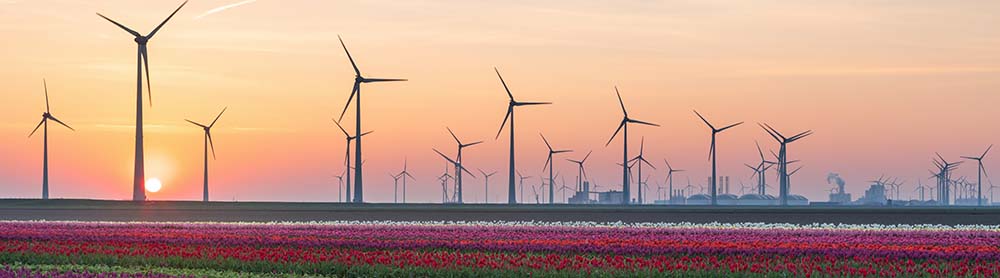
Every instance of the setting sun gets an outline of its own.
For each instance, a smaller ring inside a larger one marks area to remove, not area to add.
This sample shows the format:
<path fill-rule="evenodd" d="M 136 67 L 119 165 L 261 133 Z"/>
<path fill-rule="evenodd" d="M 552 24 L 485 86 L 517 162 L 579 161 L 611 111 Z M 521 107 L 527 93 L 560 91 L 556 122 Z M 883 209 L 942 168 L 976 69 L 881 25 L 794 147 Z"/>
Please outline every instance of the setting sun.
<path fill-rule="evenodd" d="M 157 178 L 151 178 L 146 181 L 145 186 L 146 190 L 150 192 L 157 192 L 161 189 L 162 185 L 161 181 Z"/>

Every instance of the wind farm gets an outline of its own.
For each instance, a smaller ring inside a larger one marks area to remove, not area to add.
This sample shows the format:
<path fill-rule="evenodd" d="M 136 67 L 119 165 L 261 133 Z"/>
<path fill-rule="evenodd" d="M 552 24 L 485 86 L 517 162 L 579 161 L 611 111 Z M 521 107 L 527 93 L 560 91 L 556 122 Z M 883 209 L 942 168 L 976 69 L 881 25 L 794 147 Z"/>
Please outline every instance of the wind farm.
<path fill-rule="evenodd" d="M 112 0 L 106 3 L 46 3 L 13 0 L 0 6 L 11 12 L 0 29 L 9 40 L 0 56 L 6 86 L 0 100 L 0 221 L 1 237 L 0 269 L 49 276 L 58 271 L 161 273 L 202 277 L 350 277 L 462 277 L 689 276 L 744 277 L 756 268 L 764 276 L 854 276 L 875 269 L 888 276 L 906 268 L 913 276 L 992 276 L 1000 271 L 1000 251 L 990 249 L 1000 211 L 990 173 L 999 165 L 989 154 L 1000 133 L 990 122 L 999 116 L 1000 43 L 986 39 L 1000 34 L 989 27 L 1000 19 L 967 3 L 775 3 L 585 2 L 564 7 L 553 3 L 427 2 L 276 3 L 269 1 L 169 1 L 131 2 Z M 896 247 L 907 249 L 878 260 L 867 260 Z M 450 263 L 457 253 L 480 265 Z M 618 269 L 594 263 L 625 258 Z M 158 77 L 156 106 L 151 94 L 153 70 Z M 718 267 L 695 264 L 708 257 L 722 261 Z M 136 50 L 135 65 L 120 54 Z M 122 30 L 132 37 L 135 45 L 122 43 Z M 799 239 L 803 246 L 788 247 L 787 240 Z M 824 232 L 822 240 L 801 235 Z M 136 97 L 131 98 L 133 65 Z M 91 250 L 70 255 L 59 250 Z"/>

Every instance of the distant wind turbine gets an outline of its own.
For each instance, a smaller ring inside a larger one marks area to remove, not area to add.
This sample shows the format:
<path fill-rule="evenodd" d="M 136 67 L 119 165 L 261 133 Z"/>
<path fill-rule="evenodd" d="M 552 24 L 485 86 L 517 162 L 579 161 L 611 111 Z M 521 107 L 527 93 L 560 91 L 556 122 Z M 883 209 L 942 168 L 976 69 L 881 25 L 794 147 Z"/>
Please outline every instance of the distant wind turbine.
<path fill-rule="evenodd" d="M 623 204 L 628 205 L 630 196 L 629 175 L 629 171 L 627 166 L 628 158 L 628 123 L 634 123 L 659 127 L 659 125 L 630 118 L 624 104 L 616 85 L 615 90 L 623 113 L 623 117 L 618 127 L 615 132 L 606 144 L 607 147 L 617 135 L 624 127 L 623 138 L 623 159 L 621 164 L 623 171 Z"/>
<path fill-rule="evenodd" d="M 582 186 L 583 182 L 586 178 L 586 174 L 584 166 L 584 164 L 589 157 L 593 151 L 589 151 L 585 157 L 581 160 L 576 160 L 568 159 L 566 160 L 574 163 L 578 165 L 577 188 L 575 191 L 583 191 Z"/>
<path fill-rule="evenodd" d="M 676 172 L 681 172 L 686 170 L 677 169 L 673 169 L 670 163 L 665 159 L 664 160 L 668 170 L 667 180 L 669 189 L 669 192 L 668 203 L 670 198 L 672 198 L 673 194 L 673 174 Z"/>
<path fill-rule="evenodd" d="M 345 202 L 350 203 L 352 198 L 351 189 L 351 177 L 350 170 L 357 168 L 352 166 L 351 167 L 350 151 L 351 141 L 359 137 L 372 133 L 374 131 L 369 131 L 361 134 L 361 136 L 351 136 L 339 123 L 338 119 L 333 119 L 333 121 L 346 137 L 346 143 L 345 148 L 346 148 L 344 161 L 345 165 L 346 185 L 347 183 L 345 198 Z"/>
<path fill-rule="evenodd" d="M 547 167 L 549 171 L 549 183 L 548 181 L 549 189 L 549 204 L 554 204 L 554 194 L 555 190 L 554 183 L 553 171 L 554 165 L 552 165 L 553 161 L 552 159 L 554 154 L 572 152 L 572 150 L 554 150 L 545 137 L 540 132 L 540 136 L 541 136 L 548 150 L 547 159 L 543 167 L 543 172 Z"/>
<path fill-rule="evenodd" d="M 983 154 L 978 157 L 974 157 L 964 156 L 962 158 L 970 160 L 975 160 L 978 164 L 978 191 L 977 195 L 978 195 L 977 201 L 978 206 L 983 206 L 982 202 L 983 198 L 982 193 L 982 178 L 984 174 L 988 177 L 984 168 L 982 160 L 983 160 L 992 147 L 992 145 L 990 145 Z"/>
<path fill-rule="evenodd" d="M 226 110 L 228 108 L 224 108 L 208 126 L 186 119 L 185 120 L 193 124 L 202 128 L 204 132 L 204 177 L 203 198 L 203 202 L 209 202 L 208 161 L 208 153 L 209 147 L 211 147 L 213 158 L 214 160 L 216 158 L 216 154 L 214 149 L 214 145 L 210 131 L 214 126 L 219 119 Z"/>
<path fill-rule="evenodd" d="M 508 204 L 516 204 L 515 195 L 515 191 L 514 176 L 516 171 L 515 166 L 515 154 L 514 131 L 515 133 L 514 117 L 515 107 L 520 106 L 543 105 L 553 104 L 550 102 L 522 102 L 516 101 L 497 68 L 494 68 L 509 98 L 508 108 L 505 117 L 495 138 L 498 139 L 509 118 L 510 122 L 510 140 L 509 144 L 510 148 L 509 161 L 509 173 L 508 200 Z"/>
<path fill-rule="evenodd" d="M 172 13 L 150 33 L 144 36 L 137 32 L 99 13 L 96 14 L 112 23 L 134 36 L 134 41 L 138 44 L 137 67 L 137 84 L 136 119 L 136 134 L 133 188 L 133 201 L 146 201 L 145 190 L 143 143 L 142 98 L 142 85 L 143 65 L 145 67 L 150 106 L 152 105 L 151 96 L 151 86 L 149 83 L 149 66 L 148 59 L 147 44 L 153 37 L 188 1 L 185 1 Z"/>
<path fill-rule="evenodd" d="M 47 83 L 43 78 L 43 86 L 45 91 L 46 111 L 42 114 L 42 118 L 40 122 L 29 135 L 29 138 L 37 131 L 39 127 L 44 126 L 43 133 L 43 168 L 42 191 L 42 200 L 49 200 L 48 165 L 48 120 L 52 120 L 74 131 L 74 129 L 53 116 L 50 112 L 49 100 L 47 90 Z"/>
<path fill-rule="evenodd" d="M 461 166 L 463 162 L 463 154 L 462 150 L 467 147 L 470 147 L 478 144 L 483 143 L 483 141 L 479 141 L 471 143 L 465 144 L 457 137 L 451 129 L 446 127 L 446 128 L 450 134 L 454 139 L 458 145 L 457 158 L 457 163 Z M 464 196 L 463 185 L 463 175 L 461 171 L 456 171 L 456 181 L 457 191 L 456 193 L 458 197 L 456 202 L 460 204 L 464 203 L 463 194 Z"/>
<path fill-rule="evenodd" d="M 355 99 L 356 117 L 356 127 L 355 134 L 361 134 L 362 127 L 361 106 L 361 83 L 368 83 L 404 81 L 408 79 L 380 78 L 367 78 L 363 76 L 359 69 L 339 35 L 338 39 L 342 45 L 356 74 L 352 91 L 343 111 L 338 120 L 338 122 L 343 119 L 344 115 L 349 107 L 352 99 Z M 357 203 L 363 203 L 363 165 L 358 165 L 355 169 L 355 188 L 353 201 Z M 358 136 L 355 143 L 355 161 L 362 161 L 362 137 Z"/>
<path fill-rule="evenodd" d="M 523 185 L 524 185 L 523 181 L 526 179 L 533 177 L 531 176 L 523 176 L 519 171 L 515 171 L 519 178 L 520 196 L 520 202 L 524 203 L 523 197 L 524 193 Z"/>
<path fill-rule="evenodd" d="M 716 128 L 706 119 L 701 114 L 696 111 L 693 112 L 711 129 L 711 144 L 709 157 L 712 163 L 712 168 L 711 195 L 711 205 L 717 205 L 717 168 L 716 145 L 716 140 L 717 134 L 722 132 L 726 130 L 739 125 L 744 122 L 741 122 L 733 124 L 720 128 Z"/>
<path fill-rule="evenodd" d="M 779 195 L 780 203 L 783 207 L 788 204 L 789 187 L 788 176 L 788 163 L 789 165 L 787 154 L 787 144 L 791 143 L 813 134 L 811 130 L 806 131 L 787 138 L 777 131 L 777 130 L 765 123 L 763 124 L 758 124 L 781 145 L 778 153 L 779 189 Z"/>
<path fill-rule="evenodd" d="M 485 178 L 485 184 L 484 203 L 489 203 L 489 193 L 488 195 L 489 184 L 488 182 L 490 177 L 496 173 L 495 171 L 493 172 L 487 173 L 481 169 L 477 169 Z"/>
<path fill-rule="evenodd" d="M 407 169 L 408 159 L 404 159 L 404 166 L 403 170 L 397 175 L 400 175 L 403 181 L 402 194 L 402 201 L 405 205 L 406 201 L 407 183 L 407 179 L 411 179 L 416 180 L 408 171 Z"/>
<path fill-rule="evenodd" d="M 654 166 L 644 158 L 644 136 L 641 140 L 640 151 L 638 155 L 631 160 L 635 161 L 638 165 L 637 174 L 640 179 L 640 183 L 642 183 L 642 164 L 644 163 L 651 167 L 655 170 L 657 168 Z M 643 187 L 639 186 L 638 189 L 638 204 L 644 204 L 645 198 Z"/>
<path fill-rule="evenodd" d="M 455 169 L 456 173 L 460 175 L 462 171 L 463 172 L 468 173 L 471 177 L 475 178 L 474 174 L 466 169 L 466 168 L 457 161 L 450 158 L 439 151 L 435 149 L 433 149 L 435 152 L 452 164 Z M 462 196 L 458 195 L 456 199 L 455 197 L 456 202 Z M 457 194 L 460 193 L 457 190 L 453 193 Z M 456 188 L 457 187 L 457 178 L 456 180 Z"/>

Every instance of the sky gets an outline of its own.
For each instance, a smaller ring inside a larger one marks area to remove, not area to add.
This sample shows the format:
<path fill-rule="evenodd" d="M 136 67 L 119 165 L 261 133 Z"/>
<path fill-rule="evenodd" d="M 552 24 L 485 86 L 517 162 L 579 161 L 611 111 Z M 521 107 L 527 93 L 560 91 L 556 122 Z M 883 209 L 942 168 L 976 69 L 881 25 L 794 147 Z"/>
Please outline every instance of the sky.
<path fill-rule="evenodd" d="M 811 129 L 816 133 L 789 146 L 789 157 L 805 167 L 793 177 L 792 193 L 827 201 L 827 174 L 839 172 L 856 198 L 880 175 L 903 178 L 902 198 L 916 197 L 913 185 L 934 183 L 927 179 L 935 151 L 951 160 L 978 155 L 1000 138 L 994 119 L 1000 118 L 1000 32 L 999 1 L 876 0 L 872 1 L 692 1 L 688 0 L 642 1 L 281 1 L 191 0 L 149 43 L 153 105 L 144 104 L 146 176 L 163 180 L 163 190 L 147 194 L 150 200 L 201 200 L 203 131 L 183 120 L 209 122 L 224 106 L 229 108 L 212 131 L 218 158 L 209 162 L 212 200 L 337 202 L 337 175 L 343 172 L 344 138 L 332 121 L 344 109 L 353 81 L 353 70 L 336 37 L 341 34 L 363 73 L 369 77 L 408 78 L 408 82 L 364 85 L 363 129 L 376 131 L 364 139 L 365 201 L 392 202 L 393 178 L 406 161 L 416 180 L 408 183 L 408 202 L 440 202 L 441 186 L 437 179 L 447 165 L 431 148 L 453 155 L 457 148 L 446 127 L 466 141 L 486 141 L 463 152 L 466 168 L 500 172 L 491 178 L 489 201 L 506 201 L 508 134 L 495 139 L 508 99 L 492 68 L 498 67 L 518 101 L 552 101 L 554 105 L 517 108 L 517 168 L 526 175 L 540 177 L 547 152 L 539 134 L 543 132 L 554 147 L 576 151 L 556 156 L 555 168 L 572 187 L 577 167 L 564 159 L 579 159 L 592 150 L 587 169 L 590 179 L 604 189 L 621 185 L 621 136 L 605 146 L 622 116 L 613 87 L 618 86 L 631 117 L 662 125 L 630 127 L 630 157 L 636 155 L 641 138 L 645 138 L 645 156 L 655 165 L 649 187 L 665 183 L 664 158 L 685 172 L 675 175 L 675 184 L 706 184 L 710 131 L 691 111 L 695 108 L 716 125 L 747 122 L 718 136 L 719 175 L 730 176 L 733 188 L 755 182 L 745 165 L 757 162 L 756 140 L 767 150 L 779 147 L 756 123 L 768 123 L 787 135 Z M 52 113 L 77 131 L 50 125 L 50 191 L 53 198 L 127 199 L 131 197 L 135 118 L 135 44 L 130 35 L 94 14 L 99 12 L 142 33 L 152 31 L 181 1 L 36 1 L 0 0 L 0 80 L 0 198 L 37 198 L 41 192 L 42 136 L 27 137 L 44 111 L 43 78 L 47 80 Z M 465 178 L 465 201 L 479 202 L 484 199 L 483 177 Z M 975 177 L 976 165 L 966 162 L 955 175 Z M 984 163 L 988 172 L 1000 166 L 998 160 L 988 156 Z M 353 104 L 344 119 L 353 133 Z"/>

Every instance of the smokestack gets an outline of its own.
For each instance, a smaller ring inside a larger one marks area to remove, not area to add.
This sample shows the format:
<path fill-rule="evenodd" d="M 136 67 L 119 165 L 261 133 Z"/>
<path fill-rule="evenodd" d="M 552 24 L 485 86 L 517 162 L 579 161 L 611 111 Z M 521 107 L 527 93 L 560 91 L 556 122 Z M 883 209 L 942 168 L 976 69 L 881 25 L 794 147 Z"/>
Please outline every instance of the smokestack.
<path fill-rule="evenodd" d="M 838 187 L 839 194 L 845 194 L 845 181 L 842 179 L 838 173 L 829 173 L 827 178 L 828 184 L 832 182 L 833 183 L 835 183 Z"/>

